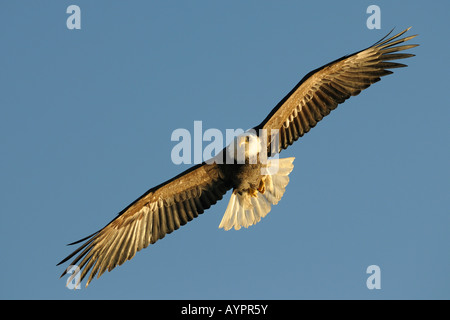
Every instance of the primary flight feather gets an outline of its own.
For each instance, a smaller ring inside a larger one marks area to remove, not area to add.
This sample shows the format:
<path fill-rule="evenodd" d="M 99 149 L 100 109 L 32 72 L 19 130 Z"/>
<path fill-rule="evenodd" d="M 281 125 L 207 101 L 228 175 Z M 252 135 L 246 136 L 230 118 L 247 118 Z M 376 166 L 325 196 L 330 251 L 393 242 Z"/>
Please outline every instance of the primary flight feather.
<path fill-rule="evenodd" d="M 255 127 L 253 133 L 240 136 L 217 155 L 216 159 L 233 161 L 213 161 L 196 165 L 173 178 L 149 190 L 123 210 L 105 227 L 91 235 L 72 244 L 84 243 L 77 249 L 58 264 L 59 265 L 73 258 L 71 265 L 78 265 L 80 283 L 90 271 L 86 286 L 90 283 L 94 276 L 100 277 L 106 270 L 110 271 L 116 267 L 133 258 L 137 252 L 160 239 L 195 218 L 220 200 L 229 190 L 233 190 L 229 203 L 219 227 L 226 229 L 247 227 L 260 221 L 282 197 L 289 180 L 288 174 L 292 171 L 294 158 L 263 160 L 260 156 L 272 156 L 280 152 L 306 133 L 340 104 L 349 98 L 358 94 L 383 76 L 393 73 L 389 69 L 403 67 L 407 65 L 391 61 L 412 57 L 414 54 L 398 52 L 418 46 L 414 44 L 402 44 L 417 35 L 400 38 L 409 28 L 387 39 L 388 35 L 368 48 L 333 61 L 307 74 L 270 113 L 262 123 Z M 238 151 L 243 149 L 244 162 L 238 162 Z M 267 136 L 263 139 L 259 134 L 260 130 L 267 130 Z M 256 142 L 257 148 L 250 147 L 252 140 Z M 77 276 L 76 272 L 71 275 L 70 281 Z M 256 162 L 249 161 L 255 156 Z"/>

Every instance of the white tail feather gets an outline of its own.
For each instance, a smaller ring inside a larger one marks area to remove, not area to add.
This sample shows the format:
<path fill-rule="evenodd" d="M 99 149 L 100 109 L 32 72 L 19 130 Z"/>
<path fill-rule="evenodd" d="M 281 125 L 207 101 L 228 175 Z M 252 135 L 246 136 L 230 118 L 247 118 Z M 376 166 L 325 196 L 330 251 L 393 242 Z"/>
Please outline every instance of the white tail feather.
<path fill-rule="evenodd" d="M 269 168 L 268 172 L 274 172 L 264 176 L 265 182 L 265 193 L 258 192 L 256 197 L 246 193 L 240 194 L 233 192 L 222 220 L 219 227 L 228 230 L 234 227 L 237 231 L 242 227 L 246 228 L 257 223 L 270 212 L 272 205 L 276 205 L 282 197 L 289 182 L 289 175 L 293 168 L 293 163 L 294 157 L 289 158 L 269 160 L 267 165 Z"/>

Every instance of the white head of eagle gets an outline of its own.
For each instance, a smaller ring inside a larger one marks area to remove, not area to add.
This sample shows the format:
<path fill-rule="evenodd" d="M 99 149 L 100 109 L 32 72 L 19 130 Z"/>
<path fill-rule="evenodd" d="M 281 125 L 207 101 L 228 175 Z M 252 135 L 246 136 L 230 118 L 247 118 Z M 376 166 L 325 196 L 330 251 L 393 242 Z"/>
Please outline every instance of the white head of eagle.
<path fill-rule="evenodd" d="M 249 131 L 235 137 L 232 143 L 229 144 L 226 149 L 227 151 L 227 159 L 233 159 L 234 163 L 241 164 L 247 163 L 254 164 L 258 163 L 258 156 L 262 149 L 262 141 L 255 132 Z"/>

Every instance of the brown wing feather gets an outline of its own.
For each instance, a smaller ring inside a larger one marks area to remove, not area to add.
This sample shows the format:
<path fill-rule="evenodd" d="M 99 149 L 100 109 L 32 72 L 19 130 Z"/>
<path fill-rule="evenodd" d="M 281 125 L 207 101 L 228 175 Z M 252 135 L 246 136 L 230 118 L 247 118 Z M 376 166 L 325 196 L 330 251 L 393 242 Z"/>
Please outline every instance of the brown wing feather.
<path fill-rule="evenodd" d="M 272 111 L 267 117 L 256 129 L 279 129 L 279 143 L 278 152 L 286 148 L 306 133 L 340 104 L 352 96 L 355 96 L 375 82 L 379 81 L 381 77 L 392 73 L 389 69 L 403 67 L 407 65 L 388 61 L 415 56 L 413 54 L 401 53 L 396 52 L 419 46 L 417 44 L 396 46 L 411 39 L 418 35 L 414 35 L 400 39 L 398 38 L 411 28 L 409 28 L 386 40 L 384 38 L 369 48 L 339 59 L 311 72 L 302 79 L 297 85 Z M 271 145 L 268 149 L 270 154 Z"/>
<path fill-rule="evenodd" d="M 200 164 L 186 171 L 174 178 L 148 191 L 125 209 L 105 227 L 96 233 L 75 243 L 86 242 L 58 264 L 63 263 L 76 256 L 70 265 L 77 265 L 81 272 L 79 279 L 80 283 L 91 269 L 86 287 L 97 273 L 99 278 L 106 270 L 110 271 L 116 267 L 133 258 L 136 253 L 150 244 L 154 243 L 193 219 L 220 200 L 230 188 L 225 180 L 219 167 L 215 164 Z M 74 279 L 75 273 L 70 276 Z M 66 271 L 61 275 L 65 275 Z"/>

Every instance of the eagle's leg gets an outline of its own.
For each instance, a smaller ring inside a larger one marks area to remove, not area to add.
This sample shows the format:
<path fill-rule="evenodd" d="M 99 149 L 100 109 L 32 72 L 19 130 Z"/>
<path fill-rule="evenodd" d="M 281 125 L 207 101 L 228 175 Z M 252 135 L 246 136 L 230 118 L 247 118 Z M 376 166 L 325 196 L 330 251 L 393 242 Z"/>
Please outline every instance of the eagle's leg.
<path fill-rule="evenodd" d="M 258 195 L 258 190 L 256 189 L 250 188 L 249 187 L 248 192 L 252 197 L 257 197 Z"/>
<path fill-rule="evenodd" d="M 264 194 L 265 190 L 265 177 L 264 175 L 261 179 L 260 183 L 257 189 L 260 193 Z"/>

